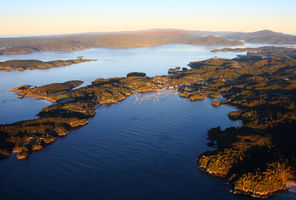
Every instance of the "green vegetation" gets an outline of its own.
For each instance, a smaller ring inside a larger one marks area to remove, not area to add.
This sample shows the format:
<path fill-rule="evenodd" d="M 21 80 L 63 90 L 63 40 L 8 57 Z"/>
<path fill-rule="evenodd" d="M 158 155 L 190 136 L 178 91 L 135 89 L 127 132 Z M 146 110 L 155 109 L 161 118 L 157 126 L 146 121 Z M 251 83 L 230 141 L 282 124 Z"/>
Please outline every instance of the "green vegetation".
<path fill-rule="evenodd" d="M 5 70 L 8 72 L 12 70 L 17 70 L 22 71 L 26 70 L 45 69 L 49 68 L 56 67 L 66 66 L 79 63 L 93 61 L 97 61 L 94 59 L 73 59 L 71 60 L 58 60 L 46 62 L 41 61 L 37 60 L 11 60 L 3 62 L 0 62 L 0 70 Z"/>

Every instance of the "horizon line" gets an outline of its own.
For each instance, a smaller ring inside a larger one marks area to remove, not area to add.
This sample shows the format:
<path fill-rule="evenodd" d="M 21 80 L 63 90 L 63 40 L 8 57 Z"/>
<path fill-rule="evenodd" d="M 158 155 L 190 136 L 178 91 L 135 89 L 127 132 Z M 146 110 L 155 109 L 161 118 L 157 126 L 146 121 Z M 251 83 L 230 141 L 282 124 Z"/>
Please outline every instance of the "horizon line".
<path fill-rule="evenodd" d="M 284 32 L 274 31 L 270 29 L 263 29 L 255 31 L 224 31 L 216 30 L 218 31 L 198 30 L 187 29 L 169 28 L 153 28 L 151 29 L 143 29 L 133 30 L 113 31 L 101 31 L 79 32 L 59 33 L 51 33 L 31 34 L 11 34 L 7 35 L 7 34 L 4 35 L 0 34 L 0 39 L 10 38 L 14 38 L 33 37 L 41 37 L 60 36 L 72 35 L 87 34 L 102 34 L 121 33 L 139 32 L 152 31 L 166 31 L 164 30 L 171 31 L 195 31 L 206 32 L 221 33 L 225 32 L 234 33 L 250 33 L 262 31 L 266 30 L 278 33 L 281 33 L 296 36 L 296 33 L 290 33 Z"/>

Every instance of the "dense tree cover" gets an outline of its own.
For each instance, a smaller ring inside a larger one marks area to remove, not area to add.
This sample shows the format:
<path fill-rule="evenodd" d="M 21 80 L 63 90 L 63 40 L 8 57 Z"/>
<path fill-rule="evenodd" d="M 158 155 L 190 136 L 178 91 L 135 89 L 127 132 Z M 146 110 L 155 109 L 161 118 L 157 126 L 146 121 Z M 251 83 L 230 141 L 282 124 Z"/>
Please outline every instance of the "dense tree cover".
<path fill-rule="evenodd" d="M 245 41 L 249 43 L 271 44 L 296 44 L 296 36 L 292 35 L 290 35 L 278 32 L 274 32 L 269 30 L 261 30 L 263 31 L 252 32 L 242 33 L 240 32 L 236 33 L 232 33 L 224 35 L 224 38 L 228 39 L 237 40 L 241 40 Z"/>
<path fill-rule="evenodd" d="M 226 129 L 224 132 L 219 129 L 213 129 L 209 131 L 208 136 L 211 141 L 209 144 L 218 148 L 214 151 L 207 152 L 201 155 L 198 160 L 199 167 L 208 173 L 219 176 L 226 177 L 235 190 L 235 192 L 239 192 L 257 196 L 265 197 L 286 189 L 286 184 L 288 180 L 295 180 L 296 165 L 295 160 L 295 131 L 296 125 L 295 121 L 296 117 L 295 102 L 296 77 L 295 75 L 296 61 L 293 56 L 295 53 L 295 49 L 278 48 L 278 53 L 276 52 L 277 48 L 272 47 L 261 49 L 257 49 L 256 53 L 250 53 L 232 60 L 218 59 L 211 59 L 203 62 L 191 63 L 190 65 L 200 71 L 211 68 L 207 75 L 213 70 L 216 71 L 211 82 L 207 82 L 211 87 L 215 86 L 217 91 L 221 92 L 226 100 L 212 103 L 217 106 L 223 103 L 234 105 L 241 110 L 229 113 L 229 118 L 236 120 L 238 119 L 243 121 L 243 127 Z M 230 67 L 231 63 L 236 66 Z M 206 88 L 204 83 L 202 88 Z"/>
<path fill-rule="evenodd" d="M 25 54 L 43 51 L 67 51 L 80 50 L 92 48 L 132 48 L 164 45 L 171 44 L 185 44 L 196 45 L 219 46 L 234 46 L 243 45 L 244 41 L 250 43 L 273 44 L 296 44 L 296 36 L 266 30 L 248 33 L 234 32 L 220 32 L 198 31 L 191 31 L 171 29 L 167 30 L 154 30 L 127 32 L 105 33 L 89 33 L 75 34 L 40 37 L 3 38 L 0 38 L 0 55 L 11 54 Z"/>
<path fill-rule="evenodd" d="M 224 100 L 212 102 L 214 107 L 223 104 L 229 104 L 235 106 L 240 110 L 229 113 L 230 118 L 236 120 L 242 120 L 244 126 L 237 128 L 231 128 L 221 131 L 218 127 L 208 131 L 209 144 L 217 148 L 213 151 L 205 152 L 198 157 L 198 164 L 201 169 L 213 175 L 225 177 L 233 187 L 235 192 L 239 192 L 257 196 L 265 197 L 286 189 L 286 182 L 295 180 L 296 164 L 295 136 L 296 120 L 295 94 L 296 88 L 296 60 L 293 56 L 296 50 L 287 48 L 278 48 L 270 47 L 232 59 L 220 59 L 216 58 L 198 62 L 193 62 L 188 65 L 193 69 L 185 70 L 175 69 L 170 75 L 164 76 L 147 77 L 144 73 L 131 73 L 126 77 L 111 78 L 107 79 L 100 78 L 93 81 L 91 85 L 74 89 L 72 89 L 82 83 L 78 81 L 72 81 L 63 83 L 47 85 L 33 88 L 25 85 L 14 89 L 21 97 L 32 96 L 53 100 L 57 103 L 40 111 L 38 119 L 19 122 L 9 125 L 0 125 L 0 153 L 3 157 L 7 157 L 13 152 L 18 152 L 18 159 L 25 159 L 32 151 L 39 150 L 44 146 L 54 141 L 56 136 L 63 136 L 67 134 L 74 128 L 87 124 L 89 118 L 95 115 L 95 107 L 104 104 L 115 103 L 124 99 L 134 93 L 139 92 L 166 90 L 178 90 L 181 97 L 188 98 L 193 101 L 203 99 L 207 97 L 215 98 L 223 94 Z"/>
<path fill-rule="evenodd" d="M 176 30 L 157 30 L 153 31 L 126 32 L 112 33 L 103 33 L 83 34 L 79 34 L 55 36 L 45 38 L 41 37 L 16 38 L 10 39 L 8 38 L 4 39 L 0 39 L 0 49 L 0 55 L 11 54 L 25 54 L 43 51 L 59 51 L 80 50 L 92 48 L 131 48 L 157 46 L 171 44 L 181 44 L 202 45 L 225 46 L 232 46 L 243 45 L 243 42 L 239 41 L 229 40 L 221 37 L 211 36 L 204 36 L 200 34 L 192 33 L 190 31 Z"/>
<path fill-rule="evenodd" d="M 66 66 L 70 65 L 84 62 L 95 61 L 95 59 L 72 59 L 70 60 L 57 60 L 45 62 L 38 60 L 11 60 L 3 62 L 0 62 L 0 70 L 5 70 L 8 72 L 12 70 L 17 70 L 21 71 L 28 70 L 41 69 L 45 69 L 55 67 L 59 67 Z"/>

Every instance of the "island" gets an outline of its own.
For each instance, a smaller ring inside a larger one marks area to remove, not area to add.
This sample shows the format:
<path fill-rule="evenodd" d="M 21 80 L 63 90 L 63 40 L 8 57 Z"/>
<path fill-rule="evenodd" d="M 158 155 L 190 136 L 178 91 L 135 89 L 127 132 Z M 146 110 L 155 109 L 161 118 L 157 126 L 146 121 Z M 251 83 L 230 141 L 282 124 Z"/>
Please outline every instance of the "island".
<path fill-rule="evenodd" d="M 169 75 L 149 77 L 144 73 L 136 72 L 129 73 L 127 77 L 117 77 L 105 79 L 99 78 L 93 81 L 90 85 L 76 88 L 83 82 L 77 81 L 70 81 L 62 83 L 57 83 L 36 87 L 25 85 L 12 89 L 22 98 L 27 97 L 36 97 L 51 100 L 54 104 L 44 108 L 39 113 L 37 119 L 27 120 L 9 124 L 0 125 L 0 157 L 5 158 L 9 157 L 12 153 L 16 153 L 19 160 L 28 158 L 32 152 L 40 150 L 56 140 L 57 137 L 64 137 L 74 129 L 86 125 L 89 119 L 97 113 L 103 104 L 113 104 L 123 100 L 134 93 L 167 90 L 173 90 L 178 91 L 180 96 L 193 101 L 208 98 L 215 98 L 222 95 L 223 99 L 214 101 L 213 106 L 224 104 L 233 105 L 240 110 L 229 113 L 229 119 L 242 121 L 242 127 L 234 127 L 222 130 L 218 127 L 210 129 L 208 133 L 209 145 L 216 149 L 202 153 L 197 159 L 197 165 L 203 171 L 211 175 L 225 178 L 231 187 L 231 191 L 237 194 L 245 194 L 258 197 L 269 197 L 287 189 L 291 185 L 295 185 L 296 177 L 296 140 L 295 136 L 296 120 L 296 60 L 295 55 L 296 49 L 286 48 L 267 47 L 245 55 L 241 55 L 233 59 L 226 59 L 214 58 L 202 61 L 188 63 L 191 69 L 177 67 L 170 71 Z"/>
<path fill-rule="evenodd" d="M 56 67 L 68 66 L 74 64 L 75 64 L 92 61 L 96 61 L 96 59 L 87 59 L 77 58 L 79 59 L 62 60 L 58 60 L 43 62 L 45 61 L 35 60 L 11 60 L 3 62 L 0 62 L 0 70 L 4 70 L 8 72 L 12 70 L 24 71 L 25 70 L 45 69 Z"/>

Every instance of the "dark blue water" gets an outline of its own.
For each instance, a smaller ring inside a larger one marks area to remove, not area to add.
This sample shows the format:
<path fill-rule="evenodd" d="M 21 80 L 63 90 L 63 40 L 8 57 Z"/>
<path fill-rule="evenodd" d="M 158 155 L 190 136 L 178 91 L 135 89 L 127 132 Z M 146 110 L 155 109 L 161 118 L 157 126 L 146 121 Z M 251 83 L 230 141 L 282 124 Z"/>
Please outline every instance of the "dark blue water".
<path fill-rule="evenodd" d="M 17 161 L 14 155 L 5 160 L 0 161 L 0 199 L 45 199 L 104 199 L 108 200 L 127 199 L 222 199 L 250 199 L 228 193 L 228 186 L 224 180 L 206 175 L 199 170 L 196 165 L 196 159 L 199 154 L 210 149 L 206 144 L 206 133 L 211 128 L 219 126 L 223 128 L 239 125 L 239 122 L 230 121 L 226 114 L 235 109 L 224 105 L 214 109 L 210 104 L 212 100 L 206 99 L 202 101 L 190 102 L 175 95 L 175 92 L 154 92 L 156 93 L 135 94 L 123 101 L 110 106 L 103 106 L 91 120 L 89 124 L 70 133 L 67 137 L 61 138 L 41 151 L 33 153 L 27 160 Z M 143 71 L 152 74 L 157 72 L 161 73 L 171 65 L 178 60 L 178 65 L 186 65 L 188 59 L 193 59 L 194 55 L 210 56 L 206 47 L 176 46 L 120 50 L 89 50 L 91 55 L 110 57 L 112 61 L 105 61 L 80 64 L 66 68 L 20 72 L 1 73 L 0 85 L 2 92 L 0 96 L 0 122 L 8 123 L 22 119 L 34 118 L 40 109 L 51 103 L 37 99 L 25 98 L 19 101 L 15 94 L 6 92 L 10 87 L 20 85 L 24 82 L 38 84 L 77 79 L 85 80 L 98 78 L 97 74 L 101 73 L 103 77 L 109 77 L 108 73 L 118 76 L 130 70 L 135 72 L 137 62 Z M 291 199 L 295 198 L 294 194 L 286 192 L 272 199 Z M 47 54 L 41 53 L 40 59 Z M 67 57 L 67 54 L 55 54 Z M 153 65 L 158 59 L 159 65 Z M 73 52 L 79 56 L 81 52 Z M 126 66 L 134 66 L 132 70 Z M 121 55 L 120 59 L 116 58 Z"/>
<path fill-rule="evenodd" d="M 196 157 L 206 149 L 206 131 L 211 127 L 222 125 L 226 127 L 233 126 L 238 124 L 227 119 L 226 114 L 234 109 L 227 107 L 212 108 L 208 99 L 201 102 L 189 102 L 176 96 L 171 92 L 164 93 L 153 93 L 133 95 L 124 101 L 97 111 L 96 117 L 86 126 L 74 131 L 68 136 L 59 140 L 42 151 L 32 154 L 28 160 L 18 162 L 13 156 L 7 160 L 0 162 L 1 176 L 1 196 L 20 198 L 37 199 L 41 196 L 45 199 L 52 199 L 57 196 L 61 199 L 82 199 L 86 197 L 98 199 L 204 199 L 212 188 L 221 193 L 210 193 L 211 198 L 225 199 L 220 197 L 222 192 L 227 198 L 226 186 L 221 180 L 212 178 L 200 172 L 196 167 Z"/>
<path fill-rule="evenodd" d="M 88 58 L 99 59 L 95 62 L 90 62 L 73 65 L 66 67 L 54 68 L 42 70 L 22 71 L 24 72 L 14 71 L 10 72 L 0 71 L 0 124 L 7 123 L 11 123 L 16 121 L 34 118 L 41 108 L 48 106 L 49 102 L 32 99 L 25 99 L 19 100 L 15 94 L 8 92 L 9 89 L 15 87 L 25 84 L 36 85 L 42 85 L 55 82 L 64 82 L 70 80 L 82 80 L 87 85 L 97 78 L 105 78 L 123 76 L 130 72 L 135 71 L 145 72 L 150 76 L 167 74 L 168 69 L 175 66 L 186 67 L 190 61 L 201 60 L 207 59 L 217 55 L 221 57 L 230 58 L 235 57 L 236 53 L 222 53 L 216 54 L 209 52 L 216 47 L 205 47 L 185 45 L 166 45 L 168 46 L 130 49 L 91 49 L 82 51 L 62 52 L 43 52 L 21 55 L 4 55 L 0 56 L 0 61 L 16 59 L 37 59 L 45 61 L 60 59 L 72 59 L 81 56 Z"/>

